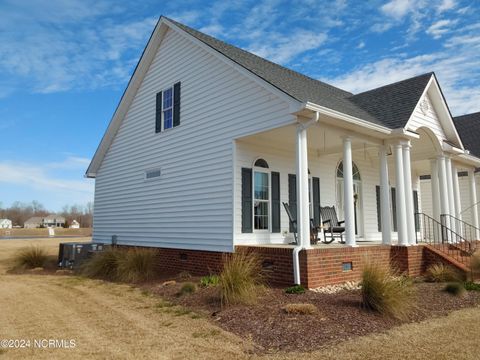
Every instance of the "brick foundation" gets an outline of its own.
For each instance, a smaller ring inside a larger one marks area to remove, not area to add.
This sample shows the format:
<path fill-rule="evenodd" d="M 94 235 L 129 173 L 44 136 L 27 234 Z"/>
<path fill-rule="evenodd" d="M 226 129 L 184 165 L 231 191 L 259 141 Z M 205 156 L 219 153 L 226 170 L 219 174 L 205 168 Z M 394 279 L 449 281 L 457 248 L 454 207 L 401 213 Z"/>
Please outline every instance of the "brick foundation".
<path fill-rule="evenodd" d="M 389 265 L 410 276 L 414 277 L 422 275 L 430 264 L 442 262 L 446 264 L 455 266 L 455 264 L 433 252 L 426 246 L 421 245 L 408 247 L 376 245 L 378 246 L 348 247 L 326 247 L 302 250 L 299 254 L 301 281 L 304 286 L 312 288 L 358 280 L 361 278 L 362 265 L 367 258 L 372 261 L 386 266 Z M 228 254 L 219 252 L 158 248 L 158 260 L 157 265 L 160 272 L 177 273 L 184 271 L 200 276 L 215 273 L 219 273 Z M 264 273 L 271 284 L 282 286 L 293 285 L 293 248 L 245 246 L 237 246 L 237 248 L 257 253 L 261 259 Z M 461 267 L 460 271 L 465 272 Z"/>

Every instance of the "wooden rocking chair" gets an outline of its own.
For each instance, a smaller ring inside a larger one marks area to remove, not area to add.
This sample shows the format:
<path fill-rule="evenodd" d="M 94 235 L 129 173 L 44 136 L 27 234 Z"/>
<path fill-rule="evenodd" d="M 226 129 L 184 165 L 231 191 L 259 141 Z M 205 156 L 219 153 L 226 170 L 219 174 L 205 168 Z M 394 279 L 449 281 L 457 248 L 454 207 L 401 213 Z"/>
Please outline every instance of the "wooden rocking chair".
<path fill-rule="evenodd" d="M 340 238 L 340 243 L 344 243 L 343 236 L 344 231 L 345 233 L 345 227 L 341 226 L 346 222 L 344 221 L 339 221 L 337 216 L 335 206 L 327 207 L 320 207 L 320 212 L 322 220 L 324 236 L 324 243 L 328 244 L 333 242 L 336 238 Z M 329 234 L 330 239 L 327 242 L 327 234 Z"/>
<path fill-rule="evenodd" d="M 293 230 L 294 240 L 294 244 L 298 244 L 297 235 L 297 222 L 296 217 L 293 216 L 290 207 L 288 203 L 283 202 L 283 205 L 287 214 L 289 218 L 289 221 L 291 225 Z M 310 219 L 310 241 L 311 245 L 316 245 L 318 242 L 318 227 L 314 227 L 313 219 Z"/>

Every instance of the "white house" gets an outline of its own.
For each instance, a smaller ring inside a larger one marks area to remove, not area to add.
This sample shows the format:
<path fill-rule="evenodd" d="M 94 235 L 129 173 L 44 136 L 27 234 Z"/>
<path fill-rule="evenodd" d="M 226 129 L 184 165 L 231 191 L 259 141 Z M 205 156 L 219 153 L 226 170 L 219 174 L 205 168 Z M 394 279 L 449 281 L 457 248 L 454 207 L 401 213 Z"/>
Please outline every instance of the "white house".
<path fill-rule="evenodd" d="M 336 206 L 339 219 L 345 219 L 345 247 L 376 243 L 406 246 L 415 244 L 421 229 L 413 213 L 422 212 L 424 198 L 435 205 L 431 216 L 438 222 L 442 214 L 458 215 L 458 209 L 470 207 L 472 225 L 479 227 L 475 192 L 461 198 L 458 172 L 467 172 L 469 185 L 474 184 L 473 170 L 480 165 L 480 152 L 469 152 L 458 132 L 434 73 L 429 73 L 358 94 L 354 94 L 295 72 L 211 37 L 165 17 L 161 17 L 157 24 L 88 169 L 86 175 L 95 179 L 94 241 L 109 243 L 115 234 L 119 244 L 230 253 L 238 246 L 287 244 L 293 241 L 289 219 L 281 203 L 286 202 L 297 212 L 299 242 L 293 251 L 294 266 L 298 283 L 298 252 L 310 249 L 310 219 L 321 226 L 320 206 Z M 433 174 L 434 186 L 423 186 L 420 178 Z"/>
<path fill-rule="evenodd" d="M 70 224 L 69 228 L 75 229 L 79 229 L 80 227 L 80 225 L 78 221 L 76 220 L 72 220 L 71 224 Z"/>
<path fill-rule="evenodd" d="M 12 221 L 8 219 L 0 219 L 0 228 L 3 229 L 12 229 Z"/>

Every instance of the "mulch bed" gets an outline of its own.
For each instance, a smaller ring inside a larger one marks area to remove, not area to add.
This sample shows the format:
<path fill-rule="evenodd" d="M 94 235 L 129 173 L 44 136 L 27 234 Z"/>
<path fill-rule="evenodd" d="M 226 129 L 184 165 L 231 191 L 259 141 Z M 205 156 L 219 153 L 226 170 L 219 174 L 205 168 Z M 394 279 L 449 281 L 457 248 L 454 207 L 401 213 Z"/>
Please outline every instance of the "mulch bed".
<path fill-rule="evenodd" d="M 463 296 L 457 297 L 442 291 L 446 284 L 428 283 L 415 283 L 417 304 L 407 321 L 400 321 L 361 308 L 361 296 L 359 291 L 344 291 L 334 294 L 322 294 L 308 291 L 303 294 L 286 294 L 283 289 L 269 288 L 257 305 L 245 306 L 235 306 L 222 309 L 217 299 L 215 288 L 199 288 L 196 293 L 182 296 L 177 295 L 182 283 L 181 281 L 169 286 L 149 285 L 150 290 L 168 300 L 208 316 L 211 320 L 224 329 L 256 343 L 258 352 L 287 351 L 310 351 L 348 339 L 373 333 L 383 332 L 395 326 L 408 322 L 417 322 L 433 317 L 444 316 L 454 310 L 480 305 L 480 292 L 470 291 Z M 294 315 L 285 313 L 282 309 L 288 303 L 313 303 L 320 311 L 313 315 Z M 192 277 L 189 281 L 198 283 L 198 279 Z"/>

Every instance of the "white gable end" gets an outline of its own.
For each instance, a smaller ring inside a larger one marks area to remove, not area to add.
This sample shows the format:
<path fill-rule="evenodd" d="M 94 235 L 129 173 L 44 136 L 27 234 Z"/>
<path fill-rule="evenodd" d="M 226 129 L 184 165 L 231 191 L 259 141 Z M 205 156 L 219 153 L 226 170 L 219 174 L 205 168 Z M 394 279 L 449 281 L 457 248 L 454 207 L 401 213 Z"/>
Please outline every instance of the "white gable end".
<path fill-rule="evenodd" d="M 405 127 L 408 130 L 415 132 L 421 127 L 429 128 L 436 136 L 441 144 L 446 141 L 463 150 L 463 145 L 453 122 L 452 118 L 437 82 L 434 76 L 432 76 L 422 96 L 418 102 L 413 113 Z"/>
<path fill-rule="evenodd" d="M 118 244 L 122 244 L 222 251 L 231 251 L 233 246 L 232 232 L 233 224 L 233 175 L 232 171 L 233 155 L 232 139 L 294 122 L 294 116 L 289 114 L 289 103 L 264 88 L 175 30 L 168 29 L 106 153 L 96 174 L 94 231 L 93 238 L 97 241 L 110 242 L 112 235 L 118 235 Z M 155 105 L 156 93 L 180 81 L 181 86 L 180 126 L 155 134 Z M 160 169 L 161 176 L 152 180 L 145 180 L 145 172 L 152 169 Z"/>

